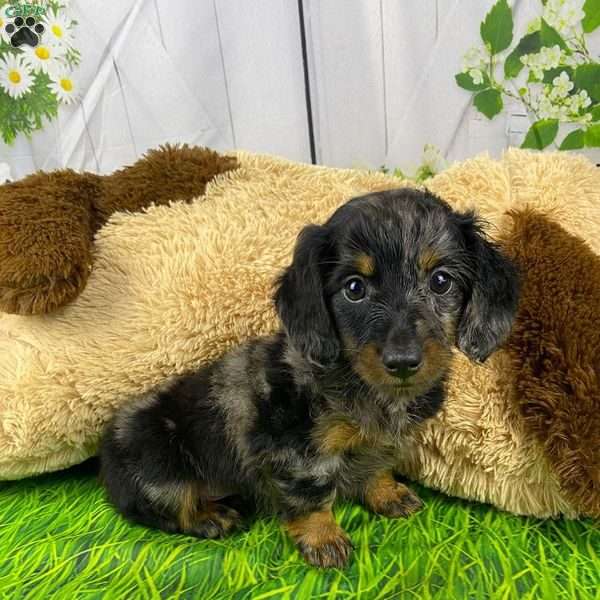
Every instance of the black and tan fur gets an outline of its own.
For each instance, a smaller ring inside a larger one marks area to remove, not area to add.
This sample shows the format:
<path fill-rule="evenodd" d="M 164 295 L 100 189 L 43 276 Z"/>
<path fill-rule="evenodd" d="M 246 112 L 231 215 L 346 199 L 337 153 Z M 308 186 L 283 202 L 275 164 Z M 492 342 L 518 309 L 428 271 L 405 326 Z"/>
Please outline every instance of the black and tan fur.
<path fill-rule="evenodd" d="M 235 495 L 279 515 L 307 562 L 322 567 L 344 565 L 351 551 L 350 540 L 334 520 L 331 507 L 338 496 L 358 500 L 377 513 L 391 517 L 407 516 L 421 505 L 419 499 L 391 474 L 400 446 L 410 429 L 437 412 L 444 399 L 443 383 L 455 345 L 475 360 L 484 360 L 508 335 L 516 309 L 517 279 L 513 266 L 482 234 L 473 215 L 453 212 L 445 203 L 425 192 L 404 189 L 367 195 L 344 204 L 323 226 L 309 225 L 299 235 L 292 263 L 277 282 L 275 301 L 283 329 L 276 335 L 244 344 L 211 365 L 177 379 L 121 410 L 110 424 L 102 444 L 103 477 L 113 504 L 129 519 L 168 531 L 204 537 L 222 536 L 237 525 L 241 516 L 227 499 Z"/>

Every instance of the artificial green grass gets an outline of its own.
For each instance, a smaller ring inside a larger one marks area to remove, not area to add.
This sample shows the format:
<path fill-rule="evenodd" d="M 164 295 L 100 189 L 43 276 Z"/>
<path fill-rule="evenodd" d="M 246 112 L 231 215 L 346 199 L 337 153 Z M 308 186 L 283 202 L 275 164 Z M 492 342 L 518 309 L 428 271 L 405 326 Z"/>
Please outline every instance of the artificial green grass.
<path fill-rule="evenodd" d="M 543 521 L 513 516 L 479 504 L 461 501 L 415 486 L 427 506 L 411 519 L 394 521 L 374 516 L 355 505 L 338 505 L 336 516 L 352 538 L 356 549 L 346 570 L 320 571 L 306 566 L 273 519 L 258 519 L 248 529 L 221 541 L 199 541 L 182 536 L 172 536 L 129 524 L 117 516 L 105 500 L 94 471 L 93 463 L 67 471 L 24 481 L 0 484 L 0 598 L 36 599 L 61 598 L 75 600 L 91 598 L 138 599 L 171 598 L 220 599 L 310 598 L 415 599 L 503 598 L 600 599 L 600 532 L 593 521 Z"/>

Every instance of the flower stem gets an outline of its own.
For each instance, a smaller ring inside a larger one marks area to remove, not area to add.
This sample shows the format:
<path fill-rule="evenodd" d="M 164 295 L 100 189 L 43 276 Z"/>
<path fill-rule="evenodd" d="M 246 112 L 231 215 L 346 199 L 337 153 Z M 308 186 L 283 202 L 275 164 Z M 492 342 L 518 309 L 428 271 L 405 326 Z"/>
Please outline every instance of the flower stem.
<path fill-rule="evenodd" d="M 500 89 L 505 95 L 510 97 L 519 101 L 524 105 L 527 110 L 535 116 L 536 120 L 539 120 L 540 118 L 537 112 L 529 100 L 524 96 L 515 93 L 509 89 L 501 85 Z M 529 95 L 529 89 L 528 92 Z"/>

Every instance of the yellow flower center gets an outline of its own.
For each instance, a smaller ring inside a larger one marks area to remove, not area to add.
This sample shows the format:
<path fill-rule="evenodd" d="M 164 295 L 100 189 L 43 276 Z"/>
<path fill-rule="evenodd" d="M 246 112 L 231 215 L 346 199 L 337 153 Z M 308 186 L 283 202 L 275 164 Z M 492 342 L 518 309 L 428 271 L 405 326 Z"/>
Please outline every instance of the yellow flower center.
<path fill-rule="evenodd" d="M 10 70 L 8 75 L 8 79 L 14 84 L 18 84 L 21 80 L 21 76 L 19 72 L 14 70 Z"/>
<path fill-rule="evenodd" d="M 72 92 L 73 86 L 72 81 L 69 79 L 64 78 L 60 80 L 60 85 L 64 91 L 68 92 Z"/>
<path fill-rule="evenodd" d="M 55 37 L 59 38 L 63 37 L 63 32 L 60 26 L 56 24 L 55 24 L 51 26 L 52 33 L 53 33 Z"/>
<path fill-rule="evenodd" d="M 50 51 L 45 47 L 41 46 L 35 49 L 35 53 L 38 58 L 42 60 L 46 60 L 51 57 L 50 56 Z"/>

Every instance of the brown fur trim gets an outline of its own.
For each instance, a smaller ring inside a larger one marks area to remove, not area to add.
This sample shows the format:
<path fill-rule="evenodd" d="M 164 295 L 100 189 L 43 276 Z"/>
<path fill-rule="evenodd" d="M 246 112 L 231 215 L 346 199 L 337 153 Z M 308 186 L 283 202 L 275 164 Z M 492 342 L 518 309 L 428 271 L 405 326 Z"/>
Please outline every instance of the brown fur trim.
<path fill-rule="evenodd" d="M 92 262 L 92 250 L 93 230 L 91 220 L 91 201 L 100 191 L 100 177 L 89 174 L 78 174 L 70 170 L 48 173 L 38 173 L 27 177 L 22 180 L 0 186 L 0 311 L 21 314 L 35 314 L 47 312 L 72 300 L 85 285 Z"/>
<path fill-rule="evenodd" d="M 527 429 L 541 444 L 566 496 L 583 514 L 600 517 L 600 330 L 597 325 L 600 314 L 600 257 L 594 254 L 582 240 L 566 232 L 560 225 L 533 211 L 511 212 L 514 227 L 504 247 L 524 273 L 518 317 L 507 347 L 515 373 L 516 397 Z"/>
<path fill-rule="evenodd" d="M 152 151 L 133 165 L 108 176 L 100 176 L 88 173 L 80 174 L 70 170 L 33 174 L 19 181 L 0 186 L 0 311 L 25 315 L 48 313 L 74 299 L 85 286 L 93 261 L 93 235 L 115 211 L 138 211 L 152 204 L 163 204 L 178 200 L 188 201 L 203 194 L 208 182 L 217 175 L 237 167 L 236 158 L 223 156 L 204 148 L 168 145 Z"/>
<path fill-rule="evenodd" d="M 203 195 L 207 184 L 218 175 L 237 168 L 237 162 L 234 157 L 221 155 L 207 148 L 189 146 L 185 144 L 180 146 L 167 145 L 151 150 L 134 164 L 103 178 L 103 192 L 95 204 L 98 222 L 96 226 L 101 226 L 115 211 L 137 212 L 153 204 L 161 205 L 176 201 L 188 201 Z"/>

